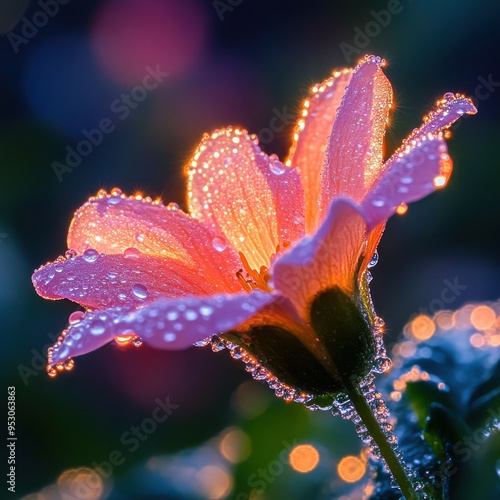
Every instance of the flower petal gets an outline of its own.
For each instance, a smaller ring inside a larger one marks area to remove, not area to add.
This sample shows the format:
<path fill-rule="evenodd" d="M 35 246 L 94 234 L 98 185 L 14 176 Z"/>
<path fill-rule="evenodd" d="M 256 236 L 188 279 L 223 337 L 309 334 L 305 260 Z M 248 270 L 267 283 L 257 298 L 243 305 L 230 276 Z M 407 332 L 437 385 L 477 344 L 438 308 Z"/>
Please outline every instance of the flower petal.
<path fill-rule="evenodd" d="M 362 200 L 372 182 L 382 167 L 383 138 L 388 119 L 388 115 L 392 102 L 392 91 L 391 86 L 381 69 L 383 62 L 379 57 L 368 56 L 359 63 L 346 90 L 337 114 L 328 146 L 326 162 L 322 175 L 321 211 L 323 216 L 328 212 L 331 200 L 338 196 L 346 196 L 357 202 Z"/>
<path fill-rule="evenodd" d="M 441 134 L 437 136 L 430 134 L 414 140 L 388 162 L 388 166 L 383 176 L 379 179 L 362 204 L 366 215 L 369 228 L 372 228 L 390 217 L 399 205 L 421 199 L 438 188 L 444 187 L 451 174 L 452 168 L 452 162 L 447 152 L 446 144 Z"/>
<path fill-rule="evenodd" d="M 83 319 L 70 325 L 62 344 L 54 346 L 50 362 L 54 365 L 65 361 L 69 358 L 81 355 L 97 349 L 117 336 L 134 334 L 140 336 L 144 342 L 162 349 L 184 349 L 205 338 L 236 328 L 254 315 L 262 308 L 276 299 L 275 295 L 258 291 L 250 293 L 243 292 L 235 295 L 218 295 L 207 297 L 192 297 L 174 300 L 162 298 L 155 302 L 132 312 L 118 307 L 96 312 L 86 313 Z"/>
<path fill-rule="evenodd" d="M 120 255 L 102 255 L 93 250 L 86 250 L 82 256 L 57 261 L 39 268 L 33 275 L 33 283 L 37 292 L 44 298 L 55 299 L 67 298 L 80 304 L 85 307 L 101 309 L 107 307 L 126 304 L 137 307 L 154 301 L 161 297 L 171 298 L 192 295 L 208 295 L 227 291 L 226 287 L 220 282 L 208 280 L 203 273 L 187 266 L 179 260 L 160 258 L 128 251 Z M 240 291 L 241 287 L 235 286 L 236 290 Z"/>
<path fill-rule="evenodd" d="M 451 125 L 465 114 L 474 114 L 478 112 L 471 99 L 459 94 L 447 93 L 441 99 L 436 102 L 436 108 L 423 118 L 424 123 L 420 128 L 414 129 L 410 135 L 403 143 L 401 147 L 395 154 L 399 153 L 401 149 L 404 149 L 408 143 L 417 138 L 431 133 L 435 135 L 444 130 L 449 128 Z"/>
<path fill-rule="evenodd" d="M 357 270 L 366 247 L 367 238 L 366 223 L 359 207 L 349 199 L 337 198 L 332 203 L 328 214 L 316 234 L 312 237 L 306 237 L 291 250 L 276 261 L 271 271 L 274 287 L 283 295 L 290 299 L 303 317 L 307 317 L 309 305 L 315 295 L 320 291 L 337 285 L 349 293 L 353 291 L 357 277 Z"/>
<path fill-rule="evenodd" d="M 189 183 L 188 200 L 191 214 L 205 224 L 210 225 L 215 232 L 222 232 L 234 247 L 244 253 L 252 268 L 259 269 L 261 265 L 269 266 L 271 255 L 275 253 L 277 246 L 300 239 L 304 233 L 304 202 L 303 191 L 297 170 L 285 167 L 273 154 L 269 157 L 260 150 L 256 143 L 245 131 L 231 128 L 227 128 L 205 136 L 188 168 Z"/>
<path fill-rule="evenodd" d="M 319 216 L 319 209 L 318 200 L 320 199 L 321 183 L 320 175 L 325 163 L 325 152 L 339 106 L 345 90 L 352 76 L 353 69 L 343 69 L 333 73 L 332 77 L 313 87 L 309 98 L 305 101 L 302 112 L 294 133 L 294 139 L 286 165 L 295 167 L 299 171 L 305 195 L 306 215 L 306 232 L 311 233 L 317 228 Z"/>
<path fill-rule="evenodd" d="M 202 272 L 207 280 L 221 283 L 226 287 L 225 291 L 237 291 L 241 290 L 235 279 L 235 273 L 241 266 L 239 258 L 234 250 L 209 229 L 183 212 L 174 205 L 167 207 L 158 202 L 153 202 L 137 197 L 125 197 L 119 190 L 113 189 L 110 195 L 101 191 L 97 197 L 93 197 L 76 212 L 68 232 L 68 247 L 81 253 L 90 248 L 106 254 L 122 254 L 128 248 L 135 248 L 144 254 L 178 260 L 190 267 L 197 273 Z"/>

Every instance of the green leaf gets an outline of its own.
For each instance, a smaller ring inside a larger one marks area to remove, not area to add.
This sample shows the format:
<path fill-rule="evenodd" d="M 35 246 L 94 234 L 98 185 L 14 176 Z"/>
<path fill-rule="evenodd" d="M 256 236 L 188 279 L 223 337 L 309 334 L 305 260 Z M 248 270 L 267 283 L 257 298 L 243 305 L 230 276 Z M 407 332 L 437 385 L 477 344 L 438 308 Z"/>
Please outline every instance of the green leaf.
<path fill-rule="evenodd" d="M 433 403 L 438 403 L 450 410 L 457 411 L 457 406 L 454 401 L 452 394 L 447 390 L 443 390 L 438 387 L 439 382 L 432 380 L 422 380 L 407 383 L 405 393 L 416 415 L 421 429 L 425 428 L 430 408 Z"/>

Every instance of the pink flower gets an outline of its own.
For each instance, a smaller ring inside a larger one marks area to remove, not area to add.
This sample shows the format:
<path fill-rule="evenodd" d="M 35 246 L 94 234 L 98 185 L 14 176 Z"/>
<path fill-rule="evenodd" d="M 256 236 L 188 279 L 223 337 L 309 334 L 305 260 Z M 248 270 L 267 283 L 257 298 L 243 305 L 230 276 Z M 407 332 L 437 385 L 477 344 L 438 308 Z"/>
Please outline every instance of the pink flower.
<path fill-rule="evenodd" d="M 312 315 L 318 297 L 332 289 L 336 322 L 343 313 L 374 331 L 374 316 L 367 288 L 367 267 L 374 254 L 386 221 L 395 211 L 445 185 L 453 169 L 442 132 L 463 114 L 477 112 L 470 99 L 448 93 L 387 161 L 383 162 L 383 139 L 392 102 L 392 89 L 382 70 L 383 60 L 368 55 L 354 68 L 335 72 L 331 78 L 313 88 L 296 128 L 291 152 L 285 164 L 261 151 L 255 137 L 242 130 L 230 127 L 205 136 L 187 167 L 189 213 L 140 196 L 127 197 L 116 189 L 109 194 L 100 192 L 77 211 L 69 229 L 67 255 L 38 269 L 33 276 L 34 285 L 40 296 L 51 299 L 69 298 L 87 309 L 71 315 L 68 329 L 49 353 L 49 374 L 73 365 L 71 358 L 93 351 L 111 341 L 141 338 L 144 342 L 162 349 L 183 349 L 216 334 L 244 346 L 277 375 L 287 378 L 286 360 L 301 346 L 306 348 L 291 363 L 298 363 L 308 374 L 310 357 L 331 374 L 331 347 L 326 347 Z M 302 376 L 299 388 L 314 392 L 319 385 Z M 317 392 L 327 391 L 336 387 L 320 387 Z"/>

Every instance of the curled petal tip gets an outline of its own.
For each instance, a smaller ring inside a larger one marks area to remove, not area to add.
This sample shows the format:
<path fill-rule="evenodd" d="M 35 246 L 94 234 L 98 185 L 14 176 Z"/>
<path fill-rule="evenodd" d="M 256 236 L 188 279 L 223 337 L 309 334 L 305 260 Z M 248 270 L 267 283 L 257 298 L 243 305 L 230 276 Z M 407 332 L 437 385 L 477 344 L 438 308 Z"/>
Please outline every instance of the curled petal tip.
<path fill-rule="evenodd" d="M 386 67 L 387 63 L 387 61 L 379 56 L 368 54 L 360 58 L 357 63 L 356 70 L 357 70 L 362 66 L 368 63 L 374 63 L 379 67 Z"/>

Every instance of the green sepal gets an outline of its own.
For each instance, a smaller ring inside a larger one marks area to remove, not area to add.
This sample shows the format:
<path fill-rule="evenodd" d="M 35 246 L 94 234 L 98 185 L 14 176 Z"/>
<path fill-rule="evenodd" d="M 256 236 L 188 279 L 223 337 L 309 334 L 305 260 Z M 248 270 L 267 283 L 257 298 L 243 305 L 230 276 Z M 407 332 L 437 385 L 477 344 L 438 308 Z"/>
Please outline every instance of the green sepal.
<path fill-rule="evenodd" d="M 284 329 L 276 326 L 267 325 L 253 328 L 243 336 L 236 333 L 225 333 L 223 337 L 238 344 L 255 357 L 266 368 L 282 382 L 294 388 L 317 396 L 337 393 L 341 388 L 339 381 L 331 376 L 320 362 L 305 346 L 296 336 Z"/>
<path fill-rule="evenodd" d="M 376 348 L 374 336 L 368 323 L 357 304 L 345 293 L 338 286 L 319 293 L 312 302 L 310 310 L 310 317 L 311 325 L 329 356 L 338 375 L 339 389 L 344 387 L 344 381 L 349 380 L 355 384 L 359 383 L 372 369 L 376 355 Z"/>

